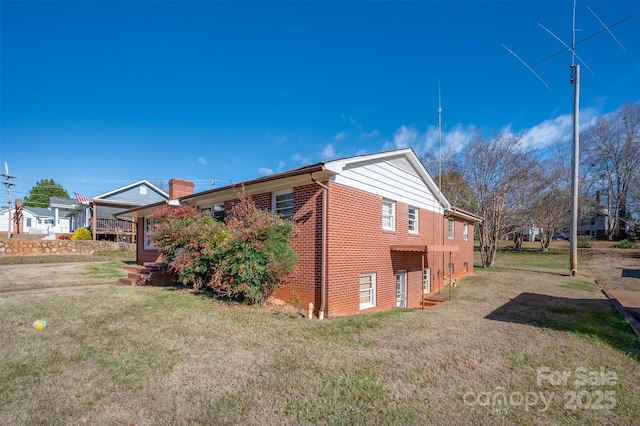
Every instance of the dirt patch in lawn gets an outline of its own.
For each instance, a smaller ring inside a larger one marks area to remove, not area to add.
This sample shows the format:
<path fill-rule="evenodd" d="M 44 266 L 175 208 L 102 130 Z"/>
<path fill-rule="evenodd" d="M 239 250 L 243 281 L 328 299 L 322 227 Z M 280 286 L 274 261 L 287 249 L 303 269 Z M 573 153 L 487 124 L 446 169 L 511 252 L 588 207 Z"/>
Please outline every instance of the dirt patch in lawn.
<path fill-rule="evenodd" d="M 594 275 L 600 285 L 609 290 L 640 291 L 640 249 L 620 249 L 611 247 L 596 245 L 591 249 L 584 252 L 583 257 L 588 271 Z"/>

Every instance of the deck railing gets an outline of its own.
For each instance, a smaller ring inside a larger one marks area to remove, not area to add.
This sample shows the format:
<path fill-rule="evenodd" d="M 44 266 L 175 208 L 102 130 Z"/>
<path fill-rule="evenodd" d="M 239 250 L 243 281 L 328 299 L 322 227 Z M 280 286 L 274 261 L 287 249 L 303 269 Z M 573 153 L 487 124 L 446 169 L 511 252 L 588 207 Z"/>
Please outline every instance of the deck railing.
<path fill-rule="evenodd" d="M 131 222 L 121 220 L 109 219 L 96 219 L 96 233 L 122 234 L 128 234 L 135 233 L 135 228 Z"/>

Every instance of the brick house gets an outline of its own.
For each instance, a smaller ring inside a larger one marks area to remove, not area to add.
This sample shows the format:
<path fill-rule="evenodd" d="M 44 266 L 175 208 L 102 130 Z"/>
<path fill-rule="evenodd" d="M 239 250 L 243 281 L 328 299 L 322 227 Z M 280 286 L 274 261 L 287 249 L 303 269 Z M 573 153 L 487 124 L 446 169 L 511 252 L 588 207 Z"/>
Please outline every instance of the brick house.
<path fill-rule="evenodd" d="M 386 310 L 396 307 L 416 308 L 423 304 L 425 296 L 442 290 L 449 280 L 473 273 L 473 230 L 480 217 L 451 206 L 411 148 L 396 150 L 329 161 L 194 194 L 192 182 L 174 179 L 169 182 L 170 205 L 185 203 L 197 206 L 204 214 L 223 215 L 237 197 L 236 192 L 242 185 L 259 208 L 267 209 L 295 221 L 297 230 L 292 246 L 298 258 L 297 266 L 273 296 L 285 300 L 296 300 L 301 308 L 313 303 L 315 312 L 320 318 Z M 137 240 L 137 264 L 159 261 L 159 253 L 151 244 L 147 234 L 152 224 L 150 217 L 153 210 L 167 204 L 163 202 L 124 211 L 118 214 L 137 218 L 138 235 L 145 237 Z"/>

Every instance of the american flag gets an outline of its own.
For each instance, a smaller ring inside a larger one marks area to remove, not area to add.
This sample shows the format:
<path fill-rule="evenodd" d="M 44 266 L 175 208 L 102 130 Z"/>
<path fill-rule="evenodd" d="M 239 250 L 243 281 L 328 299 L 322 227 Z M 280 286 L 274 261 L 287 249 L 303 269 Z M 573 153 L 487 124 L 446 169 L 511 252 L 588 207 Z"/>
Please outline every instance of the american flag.
<path fill-rule="evenodd" d="M 74 192 L 76 199 L 76 200 L 79 204 L 90 201 L 90 198 L 89 198 L 85 196 Z"/>

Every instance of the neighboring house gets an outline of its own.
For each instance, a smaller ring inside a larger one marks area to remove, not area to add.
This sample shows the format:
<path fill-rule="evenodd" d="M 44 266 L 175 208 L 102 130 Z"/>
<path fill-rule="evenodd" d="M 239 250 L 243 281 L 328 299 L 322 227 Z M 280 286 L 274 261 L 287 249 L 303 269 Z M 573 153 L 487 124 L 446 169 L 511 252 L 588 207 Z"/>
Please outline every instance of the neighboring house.
<path fill-rule="evenodd" d="M 579 222 L 578 227 L 578 234 L 583 235 L 588 235 L 593 238 L 607 238 L 608 234 L 609 218 L 608 214 L 601 213 L 584 219 Z"/>
<path fill-rule="evenodd" d="M 170 206 L 184 203 L 198 206 L 204 214 L 218 215 L 228 210 L 237 198 L 237 192 L 243 187 L 259 208 L 268 209 L 297 223 L 297 231 L 291 246 L 299 259 L 297 265 L 274 295 L 283 300 L 296 299 L 302 308 L 313 302 L 315 312 L 321 318 L 384 310 L 396 307 L 416 308 L 422 305 L 425 295 L 441 290 L 450 279 L 473 273 L 473 225 L 482 219 L 478 216 L 452 207 L 440 191 L 412 149 L 398 150 L 329 161 L 195 194 L 190 193 L 185 181 L 174 179 L 169 182 Z M 137 264 L 160 261 L 159 251 L 153 247 L 149 235 L 153 222 L 150 216 L 154 210 L 167 204 L 162 202 L 121 212 L 121 216 L 135 216 L 140 237 L 137 242 Z"/>
<path fill-rule="evenodd" d="M 77 208 L 78 204 L 77 200 L 71 198 L 61 197 L 50 197 L 49 202 L 49 209 L 53 211 L 54 219 L 54 223 L 60 223 L 63 219 L 66 225 L 66 231 L 55 232 L 58 233 L 69 233 L 73 229 L 72 218 L 68 215 Z"/>
<path fill-rule="evenodd" d="M 68 218 L 56 216 L 54 211 L 48 208 L 32 207 L 22 206 L 22 199 L 16 199 L 16 206 L 11 208 L 11 219 L 13 223 L 12 230 L 12 234 L 36 234 L 51 235 L 53 239 L 55 234 L 68 233 L 69 231 L 70 222 Z M 5 207 L 0 213 L 0 232 L 7 233 L 9 229 L 9 209 Z"/>
<path fill-rule="evenodd" d="M 130 218 L 118 217 L 117 212 L 152 203 L 163 202 L 168 199 L 168 194 L 146 180 L 142 180 L 84 200 L 80 199 L 76 206 L 67 214 L 71 221 L 71 232 L 83 227 L 91 230 L 94 240 L 135 241 L 136 232 L 135 225 Z"/>

